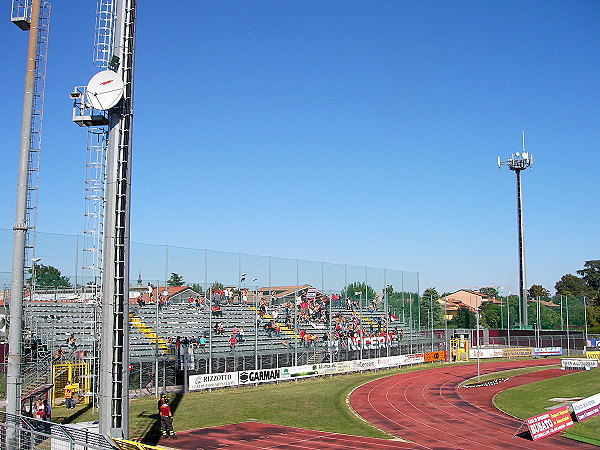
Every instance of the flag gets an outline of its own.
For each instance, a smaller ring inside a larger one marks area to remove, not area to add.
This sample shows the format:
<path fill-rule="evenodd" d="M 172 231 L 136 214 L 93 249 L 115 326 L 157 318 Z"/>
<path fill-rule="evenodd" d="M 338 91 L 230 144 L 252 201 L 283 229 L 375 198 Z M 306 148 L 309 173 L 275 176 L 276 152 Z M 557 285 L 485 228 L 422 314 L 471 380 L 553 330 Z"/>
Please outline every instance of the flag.
<path fill-rule="evenodd" d="M 398 319 L 398 318 L 390 313 L 389 316 L 390 321 L 397 321 Z"/>

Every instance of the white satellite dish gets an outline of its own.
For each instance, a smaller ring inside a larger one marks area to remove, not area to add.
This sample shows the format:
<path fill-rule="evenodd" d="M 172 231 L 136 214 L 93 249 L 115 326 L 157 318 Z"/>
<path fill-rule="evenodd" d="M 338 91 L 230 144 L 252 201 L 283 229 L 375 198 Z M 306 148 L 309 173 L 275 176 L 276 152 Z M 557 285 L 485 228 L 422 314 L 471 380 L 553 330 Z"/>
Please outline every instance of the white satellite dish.
<path fill-rule="evenodd" d="M 516 156 L 519 157 L 520 155 L 520 153 L 518 152 L 516 152 Z"/>
<path fill-rule="evenodd" d="M 98 73 L 92 77 L 87 86 L 87 100 L 94 109 L 103 110 L 107 110 L 115 106 L 122 98 L 124 89 L 124 85 L 122 80 L 116 72 L 110 70 L 106 70 Z"/>
<path fill-rule="evenodd" d="M 498 156 L 497 161 L 498 169 L 500 169 L 501 165 L 501 161 L 500 156 Z"/>
<path fill-rule="evenodd" d="M 527 152 L 524 152 L 522 153 L 523 159 L 527 160 L 529 156 Z"/>

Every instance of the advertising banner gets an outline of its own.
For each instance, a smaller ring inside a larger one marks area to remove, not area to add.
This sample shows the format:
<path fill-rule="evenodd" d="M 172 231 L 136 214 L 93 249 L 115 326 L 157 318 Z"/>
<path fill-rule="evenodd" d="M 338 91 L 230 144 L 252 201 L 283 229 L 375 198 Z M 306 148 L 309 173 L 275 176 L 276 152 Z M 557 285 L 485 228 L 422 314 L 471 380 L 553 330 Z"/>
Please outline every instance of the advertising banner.
<path fill-rule="evenodd" d="M 600 339 L 588 339 L 587 342 L 587 346 L 592 347 L 600 347 Z"/>
<path fill-rule="evenodd" d="M 600 351 L 586 351 L 586 358 L 589 359 L 593 359 L 600 360 Z"/>
<path fill-rule="evenodd" d="M 578 422 L 581 422 L 595 415 L 600 414 L 600 393 L 594 395 L 573 403 L 572 407 L 575 414 Z"/>
<path fill-rule="evenodd" d="M 295 366 L 282 368 L 281 378 L 285 380 L 316 376 L 318 375 L 317 364 L 309 365 Z"/>
<path fill-rule="evenodd" d="M 266 382 L 277 381 L 281 379 L 282 369 L 265 369 L 261 370 L 257 370 L 239 371 L 239 384 L 244 385 L 250 383 L 261 383 Z"/>
<path fill-rule="evenodd" d="M 438 351 L 436 352 L 428 352 L 424 353 L 424 362 L 431 362 L 446 361 L 446 351 Z"/>
<path fill-rule="evenodd" d="M 419 353 L 417 354 L 413 354 L 405 355 L 405 360 L 403 363 L 404 365 L 411 364 L 416 364 L 423 363 L 424 361 L 424 355 L 423 353 Z"/>
<path fill-rule="evenodd" d="M 509 358 L 520 357 L 531 357 L 532 355 L 532 348 L 530 347 L 520 347 L 516 348 L 507 348 L 503 349 L 503 357 Z"/>
<path fill-rule="evenodd" d="M 534 441 L 548 436 L 563 430 L 574 425 L 567 406 L 562 406 L 562 407 L 552 410 L 546 413 L 531 417 L 526 420 L 529 430 Z"/>
<path fill-rule="evenodd" d="M 532 355 L 535 356 L 541 356 L 562 355 L 563 351 L 562 347 L 545 347 L 543 348 L 533 348 L 532 351 Z"/>
<path fill-rule="evenodd" d="M 478 349 L 471 348 L 469 351 L 469 359 L 484 358 L 499 358 L 503 357 L 503 349 L 499 348 L 493 349 Z"/>
<path fill-rule="evenodd" d="M 358 350 L 362 347 L 364 349 L 374 349 L 383 348 L 388 345 L 389 339 L 385 336 L 378 336 L 374 337 L 361 337 L 348 338 L 347 343 L 349 350 Z"/>
<path fill-rule="evenodd" d="M 238 385 L 238 372 L 227 372 L 225 373 L 194 375 L 189 376 L 189 390 L 200 390 Z"/>
<path fill-rule="evenodd" d="M 341 373 L 345 373 L 350 371 L 350 365 L 349 361 L 339 361 L 341 362 L 327 363 L 322 363 L 317 365 L 317 368 L 319 375 L 324 375 Z"/>
<path fill-rule="evenodd" d="M 349 361 L 350 363 L 350 371 L 355 371 L 370 370 L 377 369 L 377 360 L 373 359 L 365 359 L 361 360 L 353 360 Z"/>
<path fill-rule="evenodd" d="M 598 360 L 590 359 L 570 358 L 568 359 L 561 359 L 561 368 L 564 370 L 588 370 L 593 369 L 598 367 Z"/>

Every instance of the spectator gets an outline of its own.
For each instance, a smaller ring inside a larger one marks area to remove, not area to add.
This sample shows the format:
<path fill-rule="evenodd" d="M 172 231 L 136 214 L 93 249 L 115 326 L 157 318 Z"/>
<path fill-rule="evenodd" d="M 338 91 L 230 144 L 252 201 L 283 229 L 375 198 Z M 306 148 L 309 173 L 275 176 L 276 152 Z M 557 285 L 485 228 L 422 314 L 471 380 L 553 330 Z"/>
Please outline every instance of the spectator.
<path fill-rule="evenodd" d="M 205 353 L 206 342 L 206 338 L 202 335 L 199 339 L 199 346 L 202 353 Z"/>

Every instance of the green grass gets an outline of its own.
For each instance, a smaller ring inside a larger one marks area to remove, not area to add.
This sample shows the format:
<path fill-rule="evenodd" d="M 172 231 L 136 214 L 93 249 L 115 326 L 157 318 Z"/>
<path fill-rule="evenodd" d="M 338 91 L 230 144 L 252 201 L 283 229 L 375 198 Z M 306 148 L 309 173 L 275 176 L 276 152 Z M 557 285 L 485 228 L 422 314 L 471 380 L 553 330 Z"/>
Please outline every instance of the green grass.
<path fill-rule="evenodd" d="M 550 366 L 546 365 L 547 366 L 537 366 L 514 369 L 496 372 L 484 375 L 480 377 L 480 382 L 484 382 L 489 380 L 493 380 L 499 378 L 508 378 L 530 373 L 546 370 L 559 367 L 559 365 L 554 365 Z M 461 386 L 478 383 L 477 377 L 473 377 L 461 383 Z"/>
<path fill-rule="evenodd" d="M 557 404 L 548 400 L 552 398 L 563 398 L 580 397 L 584 398 L 600 392 L 600 370 L 594 370 L 571 373 L 566 375 L 512 388 L 498 393 L 493 400 L 494 405 L 501 410 L 516 417 L 523 419 L 542 413 L 546 408 Z M 600 445 L 600 416 L 596 416 L 581 423 L 577 423 L 566 432 L 564 436 Z"/>

